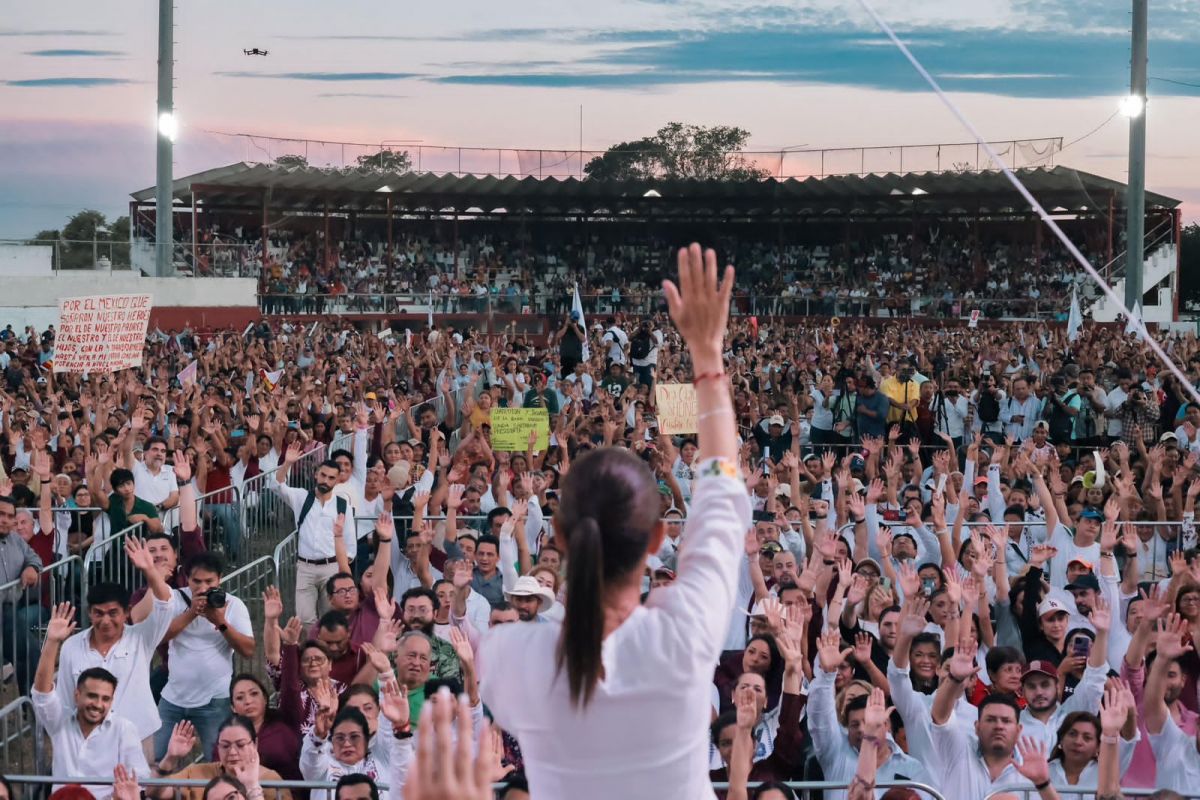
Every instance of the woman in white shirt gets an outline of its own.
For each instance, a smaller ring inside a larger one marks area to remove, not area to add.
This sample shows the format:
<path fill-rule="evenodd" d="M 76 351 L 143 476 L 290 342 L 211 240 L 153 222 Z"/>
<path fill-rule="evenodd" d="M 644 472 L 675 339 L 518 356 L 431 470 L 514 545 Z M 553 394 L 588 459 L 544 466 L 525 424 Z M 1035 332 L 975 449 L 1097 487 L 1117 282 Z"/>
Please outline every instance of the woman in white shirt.
<path fill-rule="evenodd" d="M 484 637 L 481 649 L 482 696 L 500 726 L 520 740 L 532 796 L 645 800 L 714 798 L 707 774 L 706 728 L 710 719 L 709 682 L 732 614 L 742 542 L 750 524 L 750 502 L 736 467 L 737 451 L 734 417 L 721 357 L 733 279 L 731 266 L 718 287 L 716 255 L 695 245 L 679 253 L 679 285 L 663 282 L 670 312 L 692 355 L 701 449 L 708 459 L 697 468 L 694 506 L 673 585 L 651 593 L 644 607 L 640 604 L 641 580 L 648 556 L 658 550 L 664 535 L 656 483 L 644 463 L 624 449 L 609 448 L 593 451 L 576 462 L 564 480 L 554 528 L 566 551 L 568 592 L 563 623 L 522 623 L 492 627 Z"/>

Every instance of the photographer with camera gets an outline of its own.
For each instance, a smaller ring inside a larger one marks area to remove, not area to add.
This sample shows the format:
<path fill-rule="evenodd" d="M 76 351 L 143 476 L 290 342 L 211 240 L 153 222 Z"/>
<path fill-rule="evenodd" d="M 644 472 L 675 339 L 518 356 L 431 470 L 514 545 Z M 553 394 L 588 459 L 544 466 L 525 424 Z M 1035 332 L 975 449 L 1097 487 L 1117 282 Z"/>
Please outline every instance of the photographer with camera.
<path fill-rule="evenodd" d="M 975 424 L 973 429 L 982 433 L 984 437 L 998 443 L 1003 442 L 1004 436 L 1003 424 L 1000 419 L 1001 407 L 1005 400 L 1007 394 L 997 386 L 995 378 L 989 373 L 984 372 L 978 379 L 977 388 L 972 394 L 971 405 L 974 411 Z"/>
<path fill-rule="evenodd" d="M 219 554 L 201 553 L 192 557 L 185 567 L 189 585 L 172 593 L 171 611 L 174 617 L 163 640 L 169 642 L 169 657 L 172 668 L 158 707 L 162 724 L 154 740 L 155 760 L 159 761 L 165 756 L 172 732 L 177 723 L 186 720 L 194 726 L 201 740 L 201 752 L 207 755 L 213 751 L 222 721 L 228 716 L 230 683 L 232 678 L 234 652 L 246 659 L 255 657 L 255 643 L 249 612 L 243 602 L 220 587 L 224 564 Z"/>
<path fill-rule="evenodd" d="M 554 336 L 558 340 L 561 369 L 561 376 L 565 379 L 575 371 L 575 365 L 585 360 L 585 344 L 587 340 L 587 333 L 582 326 L 582 321 L 578 312 L 572 311 L 569 317 L 565 319 L 562 326 Z"/>

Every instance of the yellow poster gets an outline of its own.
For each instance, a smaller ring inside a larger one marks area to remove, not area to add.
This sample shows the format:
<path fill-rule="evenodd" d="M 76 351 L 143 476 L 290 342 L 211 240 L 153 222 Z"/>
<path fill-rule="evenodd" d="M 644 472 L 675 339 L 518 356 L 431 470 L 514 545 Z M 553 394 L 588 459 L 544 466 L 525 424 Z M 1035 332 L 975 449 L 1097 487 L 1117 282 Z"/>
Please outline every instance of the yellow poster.
<path fill-rule="evenodd" d="M 549 414 L 547 408 L 504 408 L 494 407 L 490 413 L 492 437 L 491 446 L 494 451 L 525 452 L 528 448 L 530 431 L 537 431 L 537 442 L 534 449 L 538 451 L 545 451 L 549 445 Z"/>
<path fill-rule="evenodd" d="M 697 406 L 695 390 L 693 384 L 657 384 L 656 389 L 656 401 L 660 433 L 668 435 L 698 433 Z"/>

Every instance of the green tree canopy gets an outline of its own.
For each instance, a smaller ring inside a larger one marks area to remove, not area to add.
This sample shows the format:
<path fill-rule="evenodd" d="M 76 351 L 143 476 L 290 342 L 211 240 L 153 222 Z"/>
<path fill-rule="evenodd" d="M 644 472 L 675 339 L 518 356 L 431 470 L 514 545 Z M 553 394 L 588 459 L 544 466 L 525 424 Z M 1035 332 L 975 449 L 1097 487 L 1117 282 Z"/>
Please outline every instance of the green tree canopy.
<path fill-rule="evenodd" d="M 399 173 L 411 171 L 412 167 L 411 157 L 407 151 L 395 151 L 384 149 L 374 154 L 366 154 L 358 156 L 356 160 L 360 169 L 381 172 L 392 172 Z"/>
<path fill-rule="evenodd" d="M 608 180 L 642 179 L 654 177 L 682 179 L 710 179 L 735 181 L 762 180 L 770 176 L 766 170 L 755 165 L 741 153 L 750 136 L 749 131 L 735 126 L 702 126 L 673 122 L 662 127 L 652 136 L 612 146 L 603 154 L 592 159 L 585 167 L 585 173 L 592 178 Z"/>
<path fill-rule="evenodd" d="M 295 154 L 286 154 L 275 158 L 273 163 L 278 166 L 287 167 L 309 167 L 306 156 Z"/>

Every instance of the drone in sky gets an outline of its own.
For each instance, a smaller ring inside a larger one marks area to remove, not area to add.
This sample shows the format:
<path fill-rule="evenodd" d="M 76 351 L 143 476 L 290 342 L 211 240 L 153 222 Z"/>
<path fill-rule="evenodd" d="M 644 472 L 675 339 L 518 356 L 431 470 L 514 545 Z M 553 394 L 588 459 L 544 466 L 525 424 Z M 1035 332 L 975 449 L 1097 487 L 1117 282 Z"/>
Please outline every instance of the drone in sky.
<path fill-rule="evenodd" d="M 268 51 L 257 48 L 250 49 L 244 49 L 243 51 L 245 55 L 250 56 L 268 56 Z"/>

